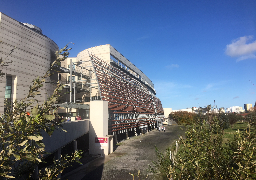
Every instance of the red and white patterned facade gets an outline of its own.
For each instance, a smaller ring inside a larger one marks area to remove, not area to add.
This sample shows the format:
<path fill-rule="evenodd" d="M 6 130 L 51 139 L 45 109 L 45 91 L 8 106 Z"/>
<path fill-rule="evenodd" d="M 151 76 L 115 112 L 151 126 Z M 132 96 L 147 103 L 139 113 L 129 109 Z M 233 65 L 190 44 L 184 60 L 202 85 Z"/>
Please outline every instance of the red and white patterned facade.
<path fill-rule="evenodd" d="M 113 132 L 126 132 L 131 129 L 141 127 L 146 125 L 151 127 L 155 125 L 157 115 L 163 114 L 163 110 L 161 102 L 155 95 L 155 92 L 153 84 L 148 77 L 115 49 L 108 44 L 91 48 L 90 48 L 79 53 L 77 57 L 77 61 L 82 61 L 82 66 L 85 71 L 91 70 L 91 87 L 92 85 L 98 89 L 91 90 L 91 97 L 97 97 L 93 100 L 101 100 L 108 101 L 109 119 L 109 135 Z"/>

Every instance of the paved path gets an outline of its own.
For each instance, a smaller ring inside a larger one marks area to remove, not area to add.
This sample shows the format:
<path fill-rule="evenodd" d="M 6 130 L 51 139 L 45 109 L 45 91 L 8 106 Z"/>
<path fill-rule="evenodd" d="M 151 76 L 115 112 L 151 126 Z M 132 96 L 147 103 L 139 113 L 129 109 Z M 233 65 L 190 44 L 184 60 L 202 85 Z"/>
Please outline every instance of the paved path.
<path fill-rule="evenodd" d="M 123 180 L 127 179 L 131 180 L 134 178 L 128 173 L 138 174 L 139 169 L 141 173 L 140 179 L 145 179 L 147 176 L 147 179 L 158 179 L 161 177 L 155 177 L 147 171 L 151 163 L 152 166 L 152 161 L 157 161 L 155 150 L 155 146 L 162 152 L 169 147 L 169 145 L 179 138 L 180 135 L 184 135 L 184 130 L 179 126 L 166 126 L 166 132 L 160 132 L 156 130 L 150 131 L 149 133 L 135 137 L 130 138 L 129 140 L 122 141 L 120 147 L 119 145 L 115 152 L 105 157 L 98 158 L 90 163 L 86 164 L 66 175 L 61 179 L 66 180 L 66 179 L 73 180 L 116 180 Z"/>

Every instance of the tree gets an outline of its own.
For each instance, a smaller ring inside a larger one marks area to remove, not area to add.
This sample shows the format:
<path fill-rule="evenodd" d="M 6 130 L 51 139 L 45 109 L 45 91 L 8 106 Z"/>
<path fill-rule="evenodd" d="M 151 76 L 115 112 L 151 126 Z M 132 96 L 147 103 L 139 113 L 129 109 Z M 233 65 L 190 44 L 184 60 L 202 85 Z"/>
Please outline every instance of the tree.
<path fill-rule="evenodd" d="M 59 93 L 62 89 L 62 85 L 58 82 L 54 91 L 50 98 L 42 104 L 38 104 L 37 96 L 47 77 L 50 77 L 63 60 L 64 60 L 68 57 L 70 48 L 69 49 L 67 44 L 65 47 L 56 52 L 56 60 L 51 65 L 49 70 L 41 77 L 34 79 L 28 93 L 27 97 L 22 100 L 14 102 L 11 107 L 0 117 L 0 177 L 7 178 L 21 178 L 30 179 L 37 173 L 34 173 L 40 163 L 44 163 L 44 158 L 47 154 L 44 143 L 42 141 L 43 138 L 41 133 L 44 131 L 51 135 L 56 128 L 61 128 L 61 123 L 54 121 L 55 116 L 52 112 L 57 109 L 54 105 L 61 93 Z M 41 179 L 58 179 L 58 175 L 68 166 L 70 162 L 77 161 L 82 153 L 80 152 L 76 152 L 69 156 L 64 156 L 59 159 L 53 160 L 53 165 L 39 170 L 39 177 L 34 177 Z M 0 63 L 2 65 L 6 62 L 1 58 Z M 30 112 L 26 111 L 31 105 L 32 107 Z"/>

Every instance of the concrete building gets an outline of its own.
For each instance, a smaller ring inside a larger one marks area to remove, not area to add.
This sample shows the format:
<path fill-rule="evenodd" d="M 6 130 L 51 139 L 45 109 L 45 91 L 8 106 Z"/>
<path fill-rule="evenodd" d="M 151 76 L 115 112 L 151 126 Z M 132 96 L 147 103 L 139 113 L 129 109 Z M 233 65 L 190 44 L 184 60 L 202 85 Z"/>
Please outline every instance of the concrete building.
<path fill-rule="evenodd" d="M 237 106 L 233 106 L 231 107 L 226 109 L 226 113 L 243 113 L 244 111 L 242 107 Z"/>
<path fill-rule="evenodd" d="M 32 83 L 32 80 L 39 76 L 44 75 L 49 68 L 51 63 L 55 58 L 55 52 L 59 49 L 56 43 L 52 40 L 46 36 L 42 34 L 42 30 L 36 26 L 26 23 L 22 23 L 15 20 L 0 12 L 0 58 L 4 59 L 5 66 L 0 66 L 0 70 L 4 75 L 0 79 L 0 114 L 3 114 L 5 105 L 4 101 L 11 103 L 17 100 L 22 99 L 26 97 L 28 93 L 29 87 Z M 38 97 L 39 102 L 44 102 L 51 93 L 54 87 L 51 83 L 45 83 L 43 88 L 41 89 L 41 93 Z M 46 81 L 50 81 L 57 78 L 57 76 L 51 78 L 53 79 L 47 79 Z M 8 57 L 8 55 L 13 49 L 13 52 Z"/>
<path fill-rule="evenodd" d="M 172 108 L 163 108 L 164 110 L 164 117 L 167 118 L 168 118 L 170 113 L 173 111 Z"/>
<path fill-rule="evenodd" d="M 181 111 L 190 113 L 194 112 L 194 109 L 192 108 L 186 108 L 186 109 L 172 110 L 172 112 L 177 112 Z"/>
<path fill-rule="evenodd" d="M 156 97 L 156 93 L 152 81 L 141 71 L 133 64 L 114 48 L 111 45 L 107 44 L 87 49 L 79 53 L 76 58 L 70 58 L 63 62 L 61 66 L 75 69 L 75 71 L 69 71 L 74 74 L 66 73 L 62 73 L 61 78 L 63 83 L 75 92 L 70 93 L 70 98 L 65 100 L 71 102 L 76 102 L 78 99 L 81 104 L 90 104 L 90 148 L 92 153 L 101 153 L 102 146 L 98 146 L 98 142 L 97 138 L 107 138 L 113 136 L 115 142 L 133 135 L 136 135 L 152 129 L 157 125 L 156 119 L 164 118 L 162 105 L 160 100 Z M 73 109 L 71 114 L 78 114 L 82 112 L 77 109 Z M 63 109 L 63 112 L 59 111 L 59 113 L 70 113 Z M 81 77 L 74 75 L 76 73 L 81 73 Z M 71 79 L 73 82 L 69 83 Z"/>
<path fill-rule="evenodd" d="M 252 108 L 252 104 L 244 104 L 244 108 L 246 112 L 250 111 L 254 108 Z"/>

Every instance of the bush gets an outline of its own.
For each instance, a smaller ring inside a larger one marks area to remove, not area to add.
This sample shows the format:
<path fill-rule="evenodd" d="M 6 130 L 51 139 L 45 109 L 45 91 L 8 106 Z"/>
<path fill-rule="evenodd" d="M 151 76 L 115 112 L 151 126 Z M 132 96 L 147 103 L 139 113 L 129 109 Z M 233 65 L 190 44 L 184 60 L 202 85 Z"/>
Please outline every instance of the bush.
<path fill-rule="evenodd" d="M 232 125 L 239 121 L 243 119 L 243 117 L 239 114 L 233 113 L 229 113 L 226 115 L 229 121 L 230 125 Z"/>
<path fill-rule="evenodd" d="M 227 121 L 221 116 L 216 115 L 207 118 L 200 124 L 187 125 L 186 138 L 181 137 L 172 147 L 171 151 L 168 149 L 164 154 L 157 151 L 158 161 L 153 163 L 156 165 L 150 169 L 152 170 L 160 172 L 168 179 L 256 179 L 256 140 L 255 129 L 252 129 L 250 124 L 248 124 L 248 128 L 245 132 L 238 131 L 235 133 L 235 137 L 226 144 L 223 143 L 223 129 L 220 122 Z M 210 121 L 209 118 L 213 118 Z"/>
<path fill-rule="evenodd" d="M 250 123 L 255 129 L 256 127 L 256 111 L 253 111 L 251 112 L 245 116 L 245 121 Z"/>
<path fill-rule="evenodd" d="M 191 125 L 195 122 L 198 121 L 199 116 L 197 114 L 184 111 L 180 111 L 176 112 L 172 112 L 169 116 L 169 118 L 174 120 L 178 125 Z"/>

